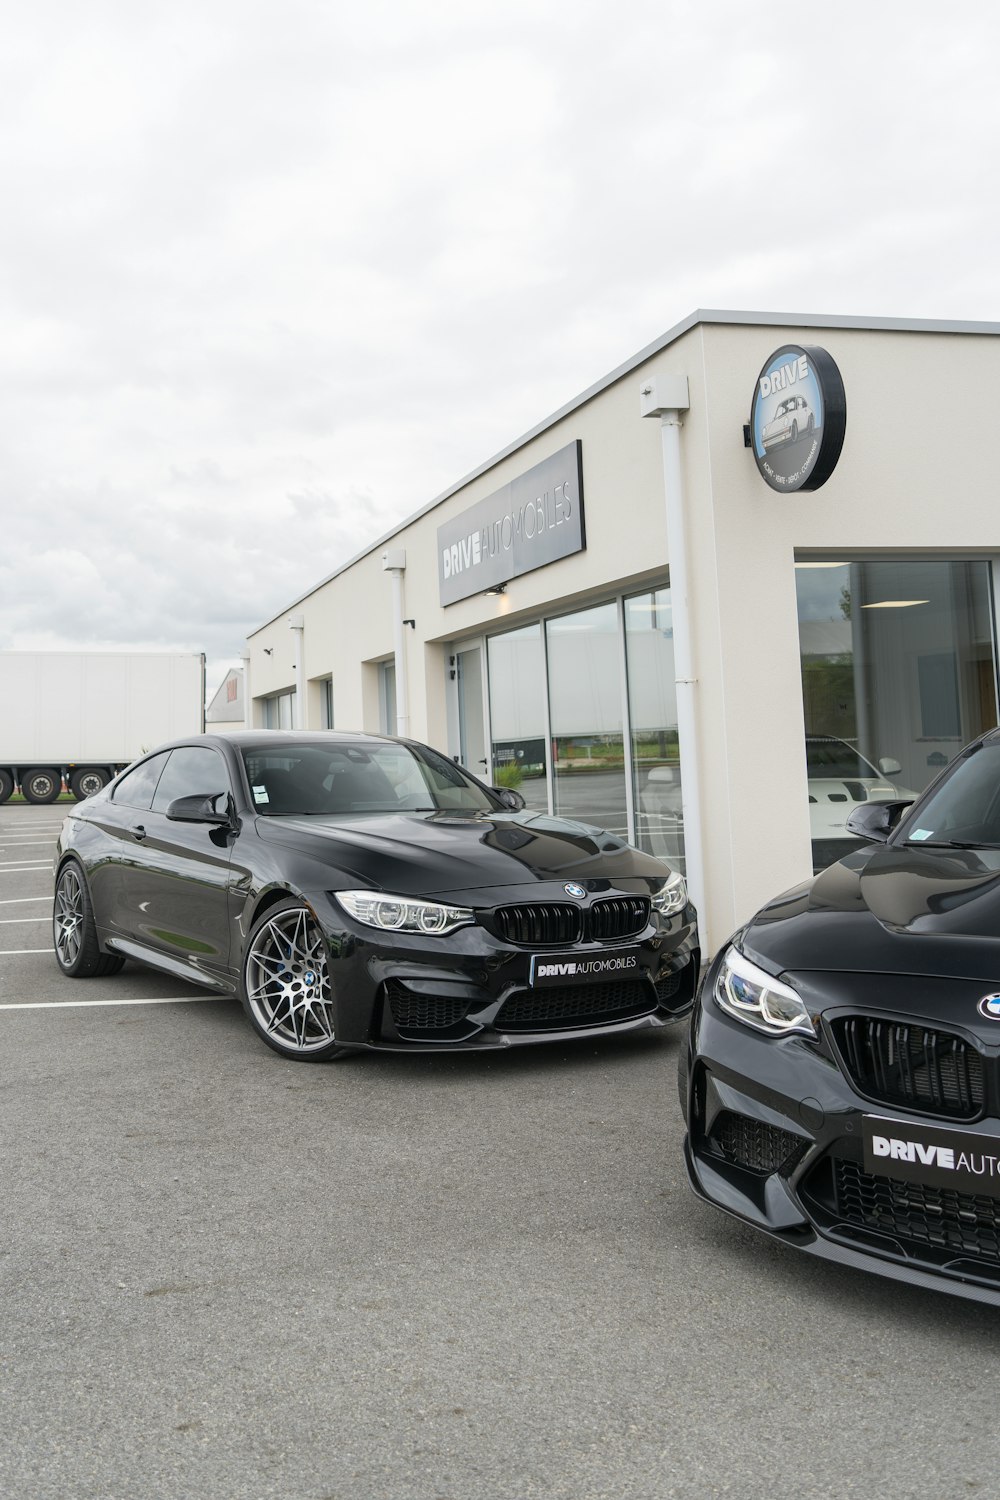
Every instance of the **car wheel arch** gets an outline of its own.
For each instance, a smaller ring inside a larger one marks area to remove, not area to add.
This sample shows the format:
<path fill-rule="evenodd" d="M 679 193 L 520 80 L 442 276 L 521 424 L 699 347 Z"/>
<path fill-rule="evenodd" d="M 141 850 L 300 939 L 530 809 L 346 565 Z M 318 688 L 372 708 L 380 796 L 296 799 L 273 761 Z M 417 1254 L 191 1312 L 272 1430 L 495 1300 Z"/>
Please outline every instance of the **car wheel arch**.
<path fill-rule="evenodd" d="M 316 915 L 311 901 L 302 893 L 287 885 L 274 884 L 259 892 L 253 906 L 247 913 L 245 930 L 248 934 L 266 911 L 290 897 L 301 901 Z"/>

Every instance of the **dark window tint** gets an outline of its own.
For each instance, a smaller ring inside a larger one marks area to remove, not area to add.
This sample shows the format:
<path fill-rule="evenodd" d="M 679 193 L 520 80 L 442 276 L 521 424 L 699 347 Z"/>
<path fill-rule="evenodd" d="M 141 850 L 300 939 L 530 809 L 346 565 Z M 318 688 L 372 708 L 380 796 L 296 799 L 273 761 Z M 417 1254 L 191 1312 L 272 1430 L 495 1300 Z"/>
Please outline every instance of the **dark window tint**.
<path fill-rule="evenodd" d="M 904 836 L 912 843 L 954 840 L 958 842 L 981 843 L 995 846 L 1000 843 L 1000 745 L 990 744 L 959 760 L 954 770 L 935 793 L 908 818 Z"/>
<path fill-rule="evenodd" d="M 490 811 L 498 808 L 497 800 L 471 780 L 455 764 L 427 749 L 392 743 L 338 745 L 297 743 L 293 746 L 244 750 L 243 754 L 256 812 L 270 816 L 301 814 L 329 816 L 424 810 Z"/>
<path fill-rule="evenodd" d="M 205 797 L 228 793 L 230 789 L 229 777 L 222 758 L 215 750 L 205 747 L 183 747 L 170 752 L 169 761 L 157 787 L 152 806 L 153 810 L 163 812 L 172 801 L 185 796 L 200 795 Z"/>
<path fill-rule="evenodd" d="M 169 755 L 165 752 L 150 757 L 125 774 L 116 787 L 113 796 L 115 803 L 141 810 L 150 809 L 156 787 Z"/>

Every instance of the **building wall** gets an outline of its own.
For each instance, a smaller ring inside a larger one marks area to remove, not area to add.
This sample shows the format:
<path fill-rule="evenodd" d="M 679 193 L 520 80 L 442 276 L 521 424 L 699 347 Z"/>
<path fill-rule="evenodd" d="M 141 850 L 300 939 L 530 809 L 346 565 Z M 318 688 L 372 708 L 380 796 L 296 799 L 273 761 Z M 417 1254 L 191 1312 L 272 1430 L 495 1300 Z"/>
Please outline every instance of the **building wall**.
<path fill-rule="evenodd" d="M 665 579 L 668 559 L 659 422 L 639 415 L 639 387 L 649 375 L 686 375 L 691 399 L 681 434 L 704 828 L 705 924 L 710 948 L 771 895 L 809 876 L 811 868 L 795 574 L 795 555 L 894 556 L 917 549 L 935 557 L 1000 555 L 990 418 L 1000 396 L 1000 342 L 982 334 L 844 326 L 796 326 L 763 320 L 698 322 L 395 534 L 390 546 L 406 550 L 404 614 L 417 622 L 405 632 L 411 735 L 449 749 L 448 644 Z M 582 443 L 587 550 L 511 581 L 502 597 L 478 595 L 444 608 L 438 602 L 437 529 L 445 522 L 578 437 Z M 838 466 L 826 485 L 813 493 L 776 494 L 763 481 L 743 440 L 757 374 L 773 351 L 787 343 L 818 344 L 834 356 L 847 394 L 847 436 Z M 393 656 L 391 585 L 378 546 L 288 610 L 305 615 L 305 677 L 334 676 L 335 727 L 378 730 L 378 663 Z M 254 698 L 293 686 L 292 637 L 284 614 L 250 637 Z"/>

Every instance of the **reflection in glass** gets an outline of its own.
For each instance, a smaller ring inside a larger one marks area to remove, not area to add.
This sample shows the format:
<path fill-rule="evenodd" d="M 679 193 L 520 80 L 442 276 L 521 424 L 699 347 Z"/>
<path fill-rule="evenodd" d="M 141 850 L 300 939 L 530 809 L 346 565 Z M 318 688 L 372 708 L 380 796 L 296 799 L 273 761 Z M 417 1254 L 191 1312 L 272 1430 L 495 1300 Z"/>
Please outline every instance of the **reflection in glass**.
<path fill-rule="evenodd" d="M 515 788 L 524 797 L 528 808 L 542 813 L 549 811 L 545 751 L 544 671 L 540 625 L 533 625 L 492 637 L 488 641 L 489 686 L 493 785 Z"/>
<path fill-rule="evenodd" d="M 622 720 L 622 692 L 617 605 L 608 604 L 546 622 L 549 675 L 549 696 L 554 775 L 554 811 L 559 815 L 594 824 L 627 838 L 627 817 Z"/>
<path fill-rule="evenodd" d="M 684 856 L 671 597 L 669 587 L 639 595 L 624 601 L 636 840 L 640 847 L 684 871 Z"/>
<path fill-rule="evenodd" d="M 989 565 L 986 561 L 909 560 L 795 564 L 814 868 L 822 868 L 857 845 L 843 826 L 852 809 L 861 802 L 909 797 L 921 792 L 966 742 L 997 722 Z"/>

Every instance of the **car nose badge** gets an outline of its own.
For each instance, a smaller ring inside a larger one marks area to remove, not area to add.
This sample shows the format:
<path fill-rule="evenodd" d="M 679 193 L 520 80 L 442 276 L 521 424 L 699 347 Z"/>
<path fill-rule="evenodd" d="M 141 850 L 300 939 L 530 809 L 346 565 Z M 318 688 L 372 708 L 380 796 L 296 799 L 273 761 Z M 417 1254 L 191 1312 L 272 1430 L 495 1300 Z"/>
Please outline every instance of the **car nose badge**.
<path fill-rule="evenodd" d="M 985 1018 L 996 1021 L 1000 1021 L 1000 993 L 992 993 L 983 997 L 978 1003 L 978 1010 Z"/>
<path fill-rule="evenodd" d="M 564 891 L 570 896 L 579 899 L 586 897 L 586 890 L 582 885 L 573 882 L 564 884 Z M 996 997 L 1000 1002 L 1000 996 Z"/>

